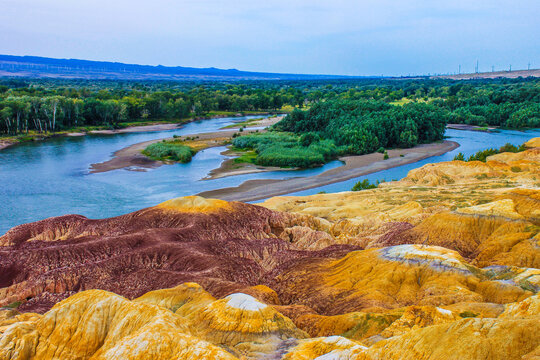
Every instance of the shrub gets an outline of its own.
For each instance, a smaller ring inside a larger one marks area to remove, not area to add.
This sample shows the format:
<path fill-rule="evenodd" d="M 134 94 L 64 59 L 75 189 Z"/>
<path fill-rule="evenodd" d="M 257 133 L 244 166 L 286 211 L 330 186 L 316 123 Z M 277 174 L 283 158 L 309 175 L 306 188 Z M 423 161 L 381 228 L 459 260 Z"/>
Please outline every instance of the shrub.
<path fill-rule="evenodd" d="M 515 173 L 520 172 L 521 172 L 521 168 L 518 166 L 512 166 L 511 169 L 511 171 Z"/>
<path fill-rule="evenodd" d="M 475 154 L 470 156 L 467 161 L 477 161 L 486 162 L 487 157 L 493 155 L 498 154 L 498 150 L 496 149 L 491 148 L 485 150 L 479 151 Z"/>
<path fill-rule="evenodd" d="M 384 153 L 384 155 L 383 159 L 385 160 L 389 159 L 389 156 L 386 150 Z"/>
<path fill-rule="evenodd" d="M 473 318 L 478 316 L 478 314 L 472 312 L 467 310 L 459 314 L 461 318 Z"/>
<path fill-rule="evenodd" d="M 167 160 L 185 163 L 191 162 L 192 157 L 195 153 L 195 151 L 189 147 L 178 143 L 170 142 L 160 142 L 151 144 L 143 150 L 143 154 L 155 160 Z"/>
<path fill-rule="evenodd" d="M 320 136 L 316 133 L 311 132 L 300 135 L 299 143 L 300 142 L 302 146 L 306 147 L 312 144 L 312 143 L 320 141 Z"/>
<path fill-rule="evenodd" d="M 367 179 L 362 180 L 364 181 L 359 181 L 355 184 L 351 190 L 354 191 L 359 191 L 369 189 L 373 189 L 378 187 L 380 183 L 384 182 L 384 180 L 377 180 L 375 184 L 371 184 L 369 180 Z"/>

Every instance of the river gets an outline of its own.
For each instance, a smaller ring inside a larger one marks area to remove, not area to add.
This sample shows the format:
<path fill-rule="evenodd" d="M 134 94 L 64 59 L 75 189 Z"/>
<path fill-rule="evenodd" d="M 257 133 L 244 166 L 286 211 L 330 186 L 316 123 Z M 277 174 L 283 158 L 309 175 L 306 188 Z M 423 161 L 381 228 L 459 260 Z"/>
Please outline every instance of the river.
<path fill-rule="evenodd" d="M 259 116 L 237 118 L 224 118 L 192 122 L 178 129 L 166 131 L 109 135 L 93 135 L 78 137 L 61 137 L 40 142 L 20 144 L 0 151 L 0 235 L 15 225 L 66 214 L 79 214 L 92 218 L 101 218 L 115 216 L 148 207 L 169 199 L 215 189 L 240 185 L 244 181 L 254 179 L 278 179 L 319 174 L 327 170 L 341 165 L 340 161 L 333 161 L 320 168 L 295 171 L 280 171 L 250 174 L 211 180 L 200 181 L 211 170 L 218 167 L 226 157 L 220 154 L 225 147 L 210 148 L 197 153 L 190 163 L 164 166 L 146 171 L 117 170 L 103 173 L 89 174 L 89 165 L 110 159 L 113 152 L 139 142 L 176 135 L 191 135 L 199 133 L 216 131 L 225 126 Z M 488 147 L 498 147 L 507 143 L 520 144 L 533 137 L 540 136 L 540 129 L 525 132 L 503 131 L 499 133 L 485 133 L 469 131 L 448 130 L 447 135 L 462 146 L 447 154 L 362 177 L 370 179 L 391 179 L 404 177 L 409 170 L 425 163 L 450 160 L 459 150 L 467 155 Z M 312 194 L 321 191 L 348 191 L 358 179 L 348 181 L 302 192 L 297 194 Z"/>

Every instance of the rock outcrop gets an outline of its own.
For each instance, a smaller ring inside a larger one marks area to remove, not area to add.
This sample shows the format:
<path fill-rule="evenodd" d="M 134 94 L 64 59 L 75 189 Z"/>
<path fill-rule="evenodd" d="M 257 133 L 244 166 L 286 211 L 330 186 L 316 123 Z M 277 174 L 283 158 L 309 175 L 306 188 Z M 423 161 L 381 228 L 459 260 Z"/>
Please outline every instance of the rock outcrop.
<path fill-rule="evenodd" d="M 404 180 L 381 184 L 377 189 L 300 197 L 285 197 L 268 199 L 262 206 L 193 197 L 174 199 L 154 207 L 110 219 L 92 220 L 73 214 L 15 227 L 0 238 L 0 307 L 0 359 L 208 359 L 472 359 L 537 359 L 540 355 L 540 139 L 533 139 L 526 144 L 527 150 L 517 153 L 503 153 L 489 157 L 486 163 L 457 161 L 427 165 L 411 171 Z"/>

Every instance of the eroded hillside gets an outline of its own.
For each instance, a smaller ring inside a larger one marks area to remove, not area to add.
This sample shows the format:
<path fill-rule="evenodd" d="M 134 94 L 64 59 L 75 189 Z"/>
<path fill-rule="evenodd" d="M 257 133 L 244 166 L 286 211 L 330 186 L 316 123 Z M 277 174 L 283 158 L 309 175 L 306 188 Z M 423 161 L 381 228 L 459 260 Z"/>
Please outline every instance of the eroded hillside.
<path fill-rule="evenodd" d="M 534 359 L 540 356 L 540 192 L 540 138 L 527 142 L 527 150 L 517 153 L 503 153 L 489 157 L 487 162 L 451 162 L 427 165 L 412 171 L 401 181 L 382 184 L 378 189 L 301 197 L 272 198 L 260 206 L 192 197 L 176 199 L 141 211 L 110 219 L 92 220 L 74 214 L 16 227 L 0 238 L 0 306 L 7 306 L 0 311 L 0 359 L 208 359 L 262 358 L 272 359 Z"/>

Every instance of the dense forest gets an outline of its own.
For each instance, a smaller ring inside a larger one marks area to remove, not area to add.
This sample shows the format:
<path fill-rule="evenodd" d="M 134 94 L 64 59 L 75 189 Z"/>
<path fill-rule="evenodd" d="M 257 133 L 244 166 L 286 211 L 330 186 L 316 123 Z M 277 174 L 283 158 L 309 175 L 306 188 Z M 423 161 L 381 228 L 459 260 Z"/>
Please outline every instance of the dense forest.
<path fill-rule="evenodd" d="M 114 81 L 0 79 L 0 135 L 13 136 L 34 133 L 43 134 L 79 128 L 104 127 L 113 128 L 124 126 L 127 122 L 172 121 L 223 113 L 270 111 L 290 111 L 294 108 L 309 108 L 307 113 L 296 111 L 282 124 L 283 130 L 299 134 L 309 130 L 331 137 L 336 145 L 352 143 L 352 139 L 362 139 L 376 136 L 380 146 L 406 146 L 438 137 L 429 131 L 439 131 L 439 121 L 485 126 L 489 125 L 513 128 L 540 127 L 540 83 L 538 79 L 511 79 L 456 81 L 448 80 L 395 80 L 373 79 L 289 81 L 214 82 Z M 428 113 L 441 118 L 432 120 L 437 124 L 431 129 L 411 118 L 419 113 Z M 389 133 L 382 134 L 378 122 L 403 122 Z M 367 150 L 359 146 L 351 152 L 361 153 Z M 397 130 L 407 133 L 398 139 Z M 336 127 L 345 128 L 335 134 Z M 404 105 L 402 110 L 393 105 Z M 306 129 L 313 124 L 318 127 Z M 297 119 L 301 124 L 293 124 Z M 369 145 L 370 151 L 375 145 Z"/>
<path fill-rule="evenodd" d="M 270 133 L 249 135 L 235 138 L 232 143 L 237 149 L 254 149 L 257 155 L 253 160 L 257 165 L 274 166 L 308 167 L 322 164 L 342 154 L 360 155 L 397 147 L 404 148 L 412 147 L 420 143 L 427 143 L 443 139 L 449 115 L 447 111 L 430 104 L 413 102 L 400 106 L 374 100 L 342 100 L 338 99 L 316 103 L 309 109 L 304 111 L 296 109 L 273 127 Z"/>

